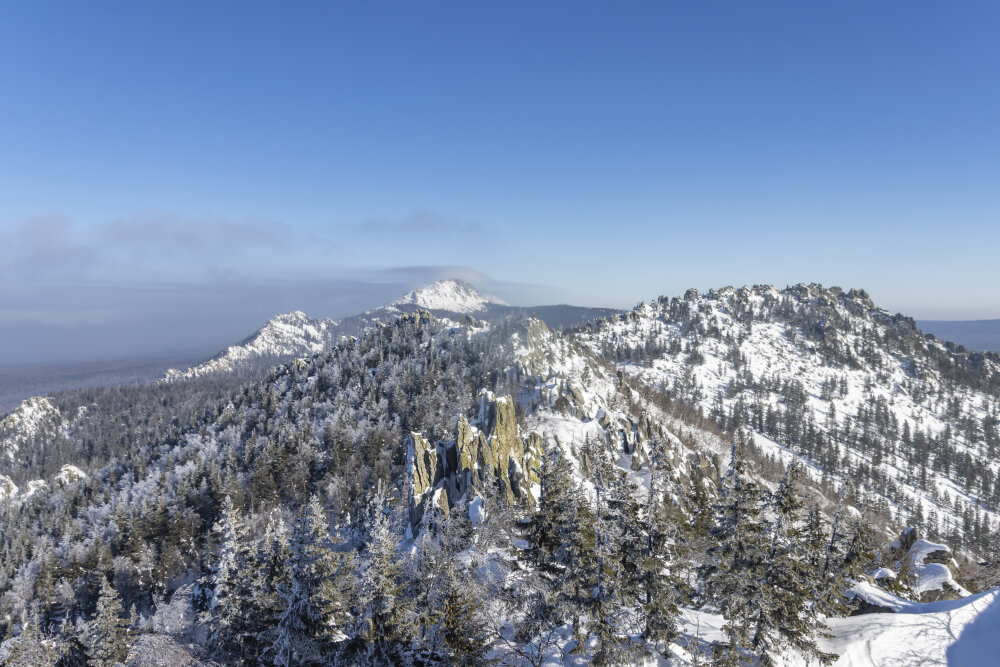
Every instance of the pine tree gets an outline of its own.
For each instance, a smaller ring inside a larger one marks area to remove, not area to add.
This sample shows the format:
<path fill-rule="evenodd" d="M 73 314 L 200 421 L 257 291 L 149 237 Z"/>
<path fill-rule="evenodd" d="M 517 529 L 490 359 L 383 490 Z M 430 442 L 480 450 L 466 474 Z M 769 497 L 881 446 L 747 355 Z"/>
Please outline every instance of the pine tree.
<path fill-rule="evenodd" d="M 88 634 L 89 657 L 92 664 L 98 667 L 110 667 L 126 659 L 130 648 L 132 631 L 130 621 L 123 617 L 123 608 L 119 596 L 106 578 L 102 578 L 102 587 L 98 601 L 96 617 L 89 623 Z"/>
<path fill-rule="evenodd" d="M 338 564 L 328 532 L 325 512 L 317 497 L 313 496 L 294 525 L 288 544 L 289 555 L 287 580 L 275 586 L 285 606 L 275 629 L 265 634 L 272 642 L 263 655 L 277 666 L 322 664 L 330 651 L 333 635 L 340 620 L 338 613 L 343 607 L 343 601 L 338 599 L 335 584 L 340 574 Z"/>

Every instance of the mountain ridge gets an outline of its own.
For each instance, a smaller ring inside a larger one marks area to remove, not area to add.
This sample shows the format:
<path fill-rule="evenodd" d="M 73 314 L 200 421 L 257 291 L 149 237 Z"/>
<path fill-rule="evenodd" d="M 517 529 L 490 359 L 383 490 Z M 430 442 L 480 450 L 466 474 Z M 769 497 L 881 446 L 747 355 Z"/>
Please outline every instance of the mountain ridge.
<path fill-rule="evenodd" d="M 529 307 L 512 306 L 498 298 L 481 292 L 470 282 L 458 279 L 445 279 L 411 291 L 388 303 L 362 313 L 337 320 L 326 318 L 312 318 L 300 311 L 276 315 L 257 331 L 240 342 L 230 346 L 206 361 L 184 370 L 170 369 L 163 375 L 166 382 L 243 371 L 258 372 L 288 359 L 312 355 L 331 347 L 342 338 L 360 335 L 377 324 L 386 322 L 404 313 L 427 310 L 439 317 L 460 319 L 473 316 L 491 321 L 527 313 L 537 314 L 554 326 L 578 324 L 598 316 L 619 312 L 614 309 L 589 308 L 565 305 Z"/>

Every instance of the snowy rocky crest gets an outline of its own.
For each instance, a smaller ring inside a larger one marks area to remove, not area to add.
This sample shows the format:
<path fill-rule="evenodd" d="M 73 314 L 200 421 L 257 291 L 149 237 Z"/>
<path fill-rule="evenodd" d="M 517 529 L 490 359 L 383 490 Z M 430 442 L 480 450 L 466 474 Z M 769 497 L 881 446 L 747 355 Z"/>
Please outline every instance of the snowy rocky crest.
<path fill-rule="evenodd" d="M 39 493 L 50 491 L 51 486 L 46 480 L 40 479 L 28 480 L 23 487 L 18 487 L 10 477 L 0 474 L 0 501 L 11 501 L 18 502 L 27 500 Z M 87 479 L 87 475 L 77 467 L 67 463 L 53 478 L 53 482 L 60 488 Z"/>
<path fill-rule="evenodd" d="M 300 310 L 274 317 L 255 333 L 240 343 L 231 346 L 208 361 L 183 371 L 172 369 L 167 371 L 165 379 L 169 381 L 195 378 L 208 375 L 233 372 L 245 367 L 255 367 L 268 360 L 278 361 L 289 358 L 313 355 L 329 348 L 336 340 L 339 322 L 329 319 L 312 319 Z"/>
<path fill-rule="evenodd" d="M 764 454 L 785 462 L 799 458 L 815 481 L 827 476 L 850 481 L 864 493 L 865 503 L 900 528 L 912 522 L 924 526 L 932 537 L 990 533 L 1000 522 L 1000 357 L 970 352 L 921 333 L 912 319 L 877 308 L 865 291 L 798 285 L 784 289 L 767 286 L 714 289 L 703 295 L 691 289 L 682 297 L 663 297 L 623 315 L 594 322 L 578 331 L 575 339 L 635 379 L 694 405 L 727 430 L 749 430 Z"/>
<path fill-rule="evenodd" d="M 57 431 L 60 426 L 60 414 L 47 397 L 33 397 L 22 402 L 19 406 L 0 422 L 0 461 L 10 464 L 17 460 L 19 452 L 30 443 L 44 439 L 46 435 Z"/>
<path fill-rule="evenodd" d="M 108 405 L 120 410 L 87 435 L 112 433 L 84 464 L 90 480 L 65 467 L 46 483 L 15 481 L 35 494 L 4 506 L 19 538 L 47 545 L 43 551 L 13 553 L 3 599 L 13 618 L 33 604 L 33 580 L 46 563 L 96 562 L 109 549 L 121 594 L 141 614 L 139 646 L 150 647 L 155 619 L 169 607 L 162 597 L 146 595 L 149 583 L 169 589 L 198 580 L 198 595 L 215 593 L 213 615 L 250 620 L 254 637 L 275 626 L 271 615 L 252 618 L 244 612 L 259 589 L 277 592 L 281 574 L 264 576 L 255 554 L 272 553 L 274 563 L 291 563 L 287 525 L 279 518 L 316 505 L 320 511 L 296 520 L 296 550 L 308 543 L 350 570 L 335 580 L 364 596 L 372 576 L 388 572 L 390 596 L 403 605 L 439 610 L 453 580 L 472 593 L 469 613 L 501 614 L 491 648 L 499 653 L 515 639 L 519 650 L 536 641 L 544 664 L 555 664 L 574 647 L 572 606 L 549 610 L 544 632 L 517 607 L 503 608 L 508 595 L 527 601 L 583 590 L 584 605 L 601 596 L 622 623 L 648 612 L 615 594 L 641 591 L 628 568 L 641 567 L 651 576 L 683 571 L 703 591 L 724 589 L 699 580 L 698 562 L 712 563 L 710 527 L 694 537 L 692 557 L 668 551 L 664 528 L 690 528 L 694 518 L 726 520 L 711 508 L 734 494 L 736 474 L 720 476 L 721 457 L 744 430 L 729 419 L 744 388 L 724 373 L 734 341 L 770 340 L 771 325 L 780 328 L 772 364 L 793 374 L 779 384 L 738 376 L 764 398 L 776 392 L 777 434 L 787 435 L 786 401 L 806 414 L 793 380 L 805 383 L 826 355 L 837 361 L 837 400 L 849 398 L 853 375 L 841 397 L 839 375 L 872 367 L 870 394 L 888 371 L 869 349 L 890 354 L 918 342 L 901 319 L 896 333 L 858 292 L 840 302 L 813 313 L 822 294 L 808 287 L 808 299 L 762 287 L 746 333 L 730 327 L 720 307 L 694 294 L 665 304 L 670 320 L 633 313 L 566 335 L 534 319 L 444 321 L 421 309 L 405 313 L 316 355 L 283 364 L 261 379 L 240 384 L 230 393 L 215 393 L 218 381 L 133 388 L 134 405 L 108 393 Z M 691 665 L 693 649 L 726 641 L 725 619 L 702 599 L 684 600 L 677 621 L 681 637 L 641 642 L 650 664 L 660 659 Z M 907 599 L 877 624 L 897 630 L 901 641 L 941 620 L 968 623 L 980 597 L 923 607 Z M 747 521 L 766 533 L 746 532 L 760 548 L 765 534 L 788 541 L 776 518 L 775 476 L 759 455 L 747 467 L 761 521 Z M 831 651 L 850 656 L 861 643 L 882 641 L 866 631 L 875 623 L 846 618 L 832 623 L 833 636 L 821 639 Z M 562 543 L 578 532 L 587 559 L 563 562 L 564 550 L 537 547 L 543 521 Z M 943 352 L 918 355 L 923 373 L 943 373 L 957 387 L 962 361 Z M 915 541 L 897 568 L 912 560 L 933 577 L 940 544 Z M 335 619 L 322 631 L 338 642 L 345 637 L 365 638 L 364 618 Z M 84 579 L 71 582 L 88 596 L 69 597 L 52 614 L 80 617 L 95 594 Z M 596 616 L 580 615 L 586 634 L 577 665 L 597 655 Z M 810 457 L 769 437 L 766 410 L 758 441 L 785 459 Z M 733 391 L 705 404 L 697 396 L 717 371 Z M 217 630 L 185 612 L 181 624 L 188 637 Z M 789 646 L 774 646 L 775 664 L 808 664 Z M 681 381 L 647 371 L 670 359 L 679 364 Z M 434 526 L 470 542 L 434 546 Z M 808 334 L 818 314 L 832 324 L 819 339 Z M 561 519 L 573 516 L 595 532 L 593 540 Z M 663 549 L 650 559 L 643 556 L 654 532 Z M 664 525 L 639 524 L 643 506 L 651 522 L 657 506 Z M 387 483 L 404 494 L 364 494 Z M 61 540 L 63 527 L 72 522 L 78 538 Z M 898 599 L 866 580 L 860 583 L 887 599 Z M 509 518 L 498 496 L 517 501 Z M 469 523 L 439 519 L 468 511 Z M 222 513 L 204 500 L 224 497 Z M 758 362 L 747 349 L 741 370 Z M 674 331 L 681 342 L 677 356 L 671 350 Z M 328 536 L 345 540 L 336 548 L 326 545 Z M 847 340 L 846 348 L 816 341 Z M 405 617 L 428 622 L 419 610 Z M 110 412 L 97 406 L 95 418 Z"/>

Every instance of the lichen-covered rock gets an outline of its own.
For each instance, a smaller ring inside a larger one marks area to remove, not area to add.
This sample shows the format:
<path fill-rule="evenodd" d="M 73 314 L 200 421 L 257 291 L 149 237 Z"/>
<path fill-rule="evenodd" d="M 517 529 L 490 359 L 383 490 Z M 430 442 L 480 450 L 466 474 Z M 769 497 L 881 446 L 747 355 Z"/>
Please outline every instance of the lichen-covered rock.
<path fill-rule="evenodd" d="M 432 501 L 440 510 L 444 516 L 448 516 L 450 512 L 450 505 L 447 492 L 444 488 L 439 488 L 435 490 Z"/>
<path fill-rule="evenodd" d="M 437 468 L 437 451 L 420 433 L 413 432 L 407 438 L 408 463 L 410 471 L 411 488 L 414 496 L 418 498 L 423 496 L 425 492 L 435 484 L 435 475 Z"/>
<path fill-rule="evenodd" d="M 68 464 L 62 466 L 59 473 L 57 473 L 54 479 L 56 483 L 62 486 L 68 485 L 79 480 L 85 480 L 88 476 L 78 467 Z"/>
<path fill-rule="evenodd" d="M 478 419 L 471 424 L 464 416 L 457 420 L 454 440 L 431 445 L 420 433 L 413 433 L 406 439 L 408 468 L 410 479 L 410 510 L 411 534 L 417 534 L 428 506 L 446 515 L 463 499 L 468 500 L 475 496 L 486 497 L 486 490 L 499 492 L 506 501 L 534 505 L 531 486 L 540 484 L 540 472 L 543 453 L 541 436 L 533 432 L 525 441 L 519 434 L 513 399 L 508 396 L 496 397 L 491 392 L 482 392 Z"/>
<path fill-rule="evenodd" d="M 464 416 L 460 416 L 456 428 L 456 443 L 458 455 L 458 464 L 460 469 L 472 471 L 474 462 L 478 459 L 477 443 L 473 436 L 473 429 Z"/>
<path fill-rule="evenodd" d="M 526 445 L 524 458 L 525 464 L 524 468 L 526 476 L 526 482 L 530 485 L 540 484 L 541 480 L 540 475 L 544 455 L 543 440 L 540 434 L 536 432 L 531 432 L 528 437 Z M 532 499 L 531 494 L 527 498 Z"/>
<path fill-rule="evenodd" d="M 519 500 L 525 495 L 519 485 L 511 483 L 509 471 L 511 460 L 517 461 L 518 465 L 523 465 L 525 450 L 523 441 L 519 436 L 513 400 L 508 396 L 494 398 L 490 392 L 484 392 L 481 397 L 480 422 L 487 428 L 483 429 L 490 434 L 486 446 L 480 449 L 480 454 L 486 454 L 482 458 L 488 469 L 500 482 L 502 491 L 506 494 L 509 501 Z"/>
<path fill-rule="evenodd" d="M 586 400 L 581 390 L 574 385 L 567 383 L 566 390 L 570 403 L 577 409 L 576 416 L 583 418 L 588 417 L 586 407 Z"/>

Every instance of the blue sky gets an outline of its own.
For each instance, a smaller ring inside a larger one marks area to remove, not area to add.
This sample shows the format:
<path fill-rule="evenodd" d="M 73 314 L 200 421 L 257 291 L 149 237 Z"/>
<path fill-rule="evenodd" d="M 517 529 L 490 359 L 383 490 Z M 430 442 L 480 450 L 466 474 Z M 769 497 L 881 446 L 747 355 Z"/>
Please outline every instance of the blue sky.
<path fill-rule="evenodd" d="M 0 341 L 0 361 L 133 355 L 215 347 L 243 336 L 277 311 L 300 308 L 315 315 L 344 315 L 381 302 L 417 284 L 454 275 L 471 279 L 512 302 L 526 305 L 557 302 L 628 307 L 657 295 L 730 284 L 818 282 L 867 288 L 879 304 L 924 319 L 1000 318 L 997 260 L 1000 229 L 1000 3 L 887 2 L 488 3 L 14 2 L 0 4 Z"/>

